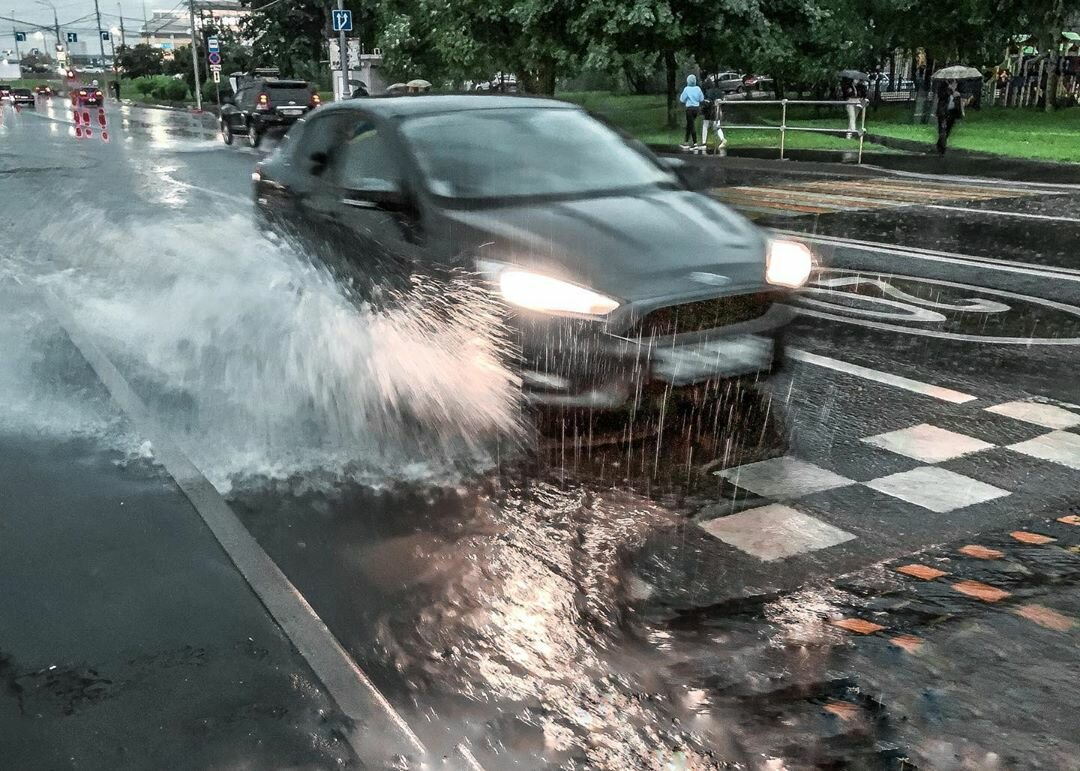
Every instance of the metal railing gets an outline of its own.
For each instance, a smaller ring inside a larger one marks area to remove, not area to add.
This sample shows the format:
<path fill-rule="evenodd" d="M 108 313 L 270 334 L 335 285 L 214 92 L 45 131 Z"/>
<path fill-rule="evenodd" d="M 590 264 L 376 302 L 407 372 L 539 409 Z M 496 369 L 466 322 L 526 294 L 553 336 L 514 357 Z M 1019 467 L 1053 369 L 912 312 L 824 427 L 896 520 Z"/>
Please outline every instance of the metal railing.
<path fill-rule="evenodd" d="M 825 101 L 817 100 L 754 100 L 721 100 L 722 105 L 740 106 L 781 105 L 781 120 L 780 125 L 737 124 L 724 122 L 721 127 L 726 131 L 730 129 L 772 130 L 780 132 L 780 159 L 784 159 L 786 133 L 790 131 L 798 131 L 842 135 L 857 134 L 858 144 L 858 154 L 857 163 L 861 164 L 863 153 L 867 107 L 869 103 L 867 99 L 857 100 Z M 789 105 L 817 105 L 855 107 L 860 111 L 857 130 L 853 132 L 846 128 L 828 128 L 804 126 L 787 126 L 787 109 Z"/>

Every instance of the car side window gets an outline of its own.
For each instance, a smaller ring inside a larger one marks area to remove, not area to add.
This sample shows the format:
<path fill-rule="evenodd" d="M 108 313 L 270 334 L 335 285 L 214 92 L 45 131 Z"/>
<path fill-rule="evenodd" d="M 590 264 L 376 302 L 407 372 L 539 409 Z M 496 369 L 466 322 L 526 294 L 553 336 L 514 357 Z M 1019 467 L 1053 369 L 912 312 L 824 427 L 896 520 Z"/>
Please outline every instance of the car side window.
<path fill-rule="evenodd" d="M 351 122 L 349 116 L 338 114 L 320 114 L 316 112 L 314 117 L 303 119 L 305 123 L 302 140 L 304 151 L 310 155 L 321 153 L 331 158 L 340 149 L 346 138 L 346 131 Z"/>
<path fill-rule="evenodd" d="M 346 189 L 384 192 L 396 192 L 402 190 L 403 177 L 398 163 L 386 141 L 385 133 L 369 120 L 363 119 L 348 124 L 344 144 L 338 150 L 333 160 L 334 174 L 338 184 Z"/>

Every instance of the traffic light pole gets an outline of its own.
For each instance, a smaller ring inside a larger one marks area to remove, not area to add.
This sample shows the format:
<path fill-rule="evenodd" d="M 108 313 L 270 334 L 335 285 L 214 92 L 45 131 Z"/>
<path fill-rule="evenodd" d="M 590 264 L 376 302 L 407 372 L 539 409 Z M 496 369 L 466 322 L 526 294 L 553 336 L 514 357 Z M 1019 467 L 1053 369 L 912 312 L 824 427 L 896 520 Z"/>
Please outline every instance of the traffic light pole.
<path fill-rule="evenodd" d="M 341 70 L 341 99 L 344 100 L 348 99 L 350 94 L 348 72 L 348 53 L 346 32 L 343 27 L 339 33 L 339 58 Z M 337 7 L 340 11 L 345 9 L 344 0 L 337 0 Z"/>
<path fill-rule="evenodd" d="M 190 25 L 191 35 L 191 47 L 192 61 L 194 73 L 194 91 L 196 102 L 196 110 L 201 112 L 202 108 L 202 102 L 200 76 L 196 38 L 195 15 L 194 0 L 189 0 Z"/>
<path fill-rule="evenodd" d="M 101 66 L 105 67 L 105 61 L 104 40 L 102 34 L 101 21 L 101 17 L 98 0 L 94 0 L 98 36 L 101 59 Z"/>
<path fill-rule="evenodd" d="M 21 65 L 22 58 L 19 50 L 18 39 L 18 32 L 14 26 L 14 21 L 13 24 L 13 36 L 15 39 L 15 46 L 16 58 L 17 62 Z M 12 17 L 16 16 L 15 15 L 15 11 L 13 8 L 11 12 Z"/>

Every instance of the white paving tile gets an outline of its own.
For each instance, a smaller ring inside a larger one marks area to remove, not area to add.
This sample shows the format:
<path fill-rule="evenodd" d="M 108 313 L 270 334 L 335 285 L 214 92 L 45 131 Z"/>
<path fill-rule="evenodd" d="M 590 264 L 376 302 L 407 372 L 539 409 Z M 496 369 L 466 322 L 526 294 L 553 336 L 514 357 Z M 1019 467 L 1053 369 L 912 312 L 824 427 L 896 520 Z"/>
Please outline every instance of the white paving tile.
<path fill-rule="evenodd" d="M 904 429 L 890 432 L 862 439 L 865 443 L 927 463 L 937 463 L 995 447 L 994 445 L 981 440 L 924 423 Z"/>
<path fill-rule="evenodd" d="M 1015 401 L 986 408 L 986 411 L 1053 429 L 1061 429 L 1080 426 L 1080 414 L 1058 406 L 1033 402 Z"/>
<path fill-rule="evenodd" d="M 1010 492 L 935 466 L 923 466 L 912 470 L 895 474 L 866 482 L 866 486 L 891 496 L 936 512 L 943 513 L 1006 496 Z"/>
<path fill-rule="evenodd" d="M 779 499 L 788 499 L 854 484 L 852 480 L 807 462 L 788 456 L 776 458 L 720 471 L 719 475 L 740 487 L 764 497 Z"/>
<path fill-rule="evenodd" d="M 1063 431 L 1054 431 L 1047 434 L 1009 446 L 1010 449 L 1037 458 L 1054 462 L 1080 471 L 1080 435 Z"/>
<path fill-rule="evenodd" d="M 779 504 L 772 504 L 748 510 L 732 515 L 717 518 L 701 524 L 704 530 L 724 542 L 762 561 L 772 561 L 833 546 L 854 539 L 854 535 L 790 507 Z"/>

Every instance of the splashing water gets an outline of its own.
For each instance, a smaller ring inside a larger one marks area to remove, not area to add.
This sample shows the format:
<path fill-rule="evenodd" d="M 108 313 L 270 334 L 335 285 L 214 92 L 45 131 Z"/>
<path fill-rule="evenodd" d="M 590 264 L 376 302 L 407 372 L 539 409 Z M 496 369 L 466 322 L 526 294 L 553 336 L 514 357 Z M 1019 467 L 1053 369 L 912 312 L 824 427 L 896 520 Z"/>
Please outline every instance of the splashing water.
<path fill-rule="evenodd" d="M 84 213 L 61 225 L 45 228 L 42 239 L 29 250 L 27 263 L 56 265 L 60 255 L 69 266 L 36 278 L 56 293 L 183 445 L 196 464 L 218 488 L 226 491 L 237 477 L 281 477 L 310 472 L 346 473 L 369 482 L 439 476 L 462 462 L 483 462 L 494 439 L 519 436 L 518 381 L 502 363 L 509 346 L 497 304 L 487 291 L 463 274 L 440 283 L 418 280 L 392 307 L 378 312 L 351 302 L 331 277 L 288 244 L 267 239 L 244 215 L 113 226 L 98 213 Z"/>

